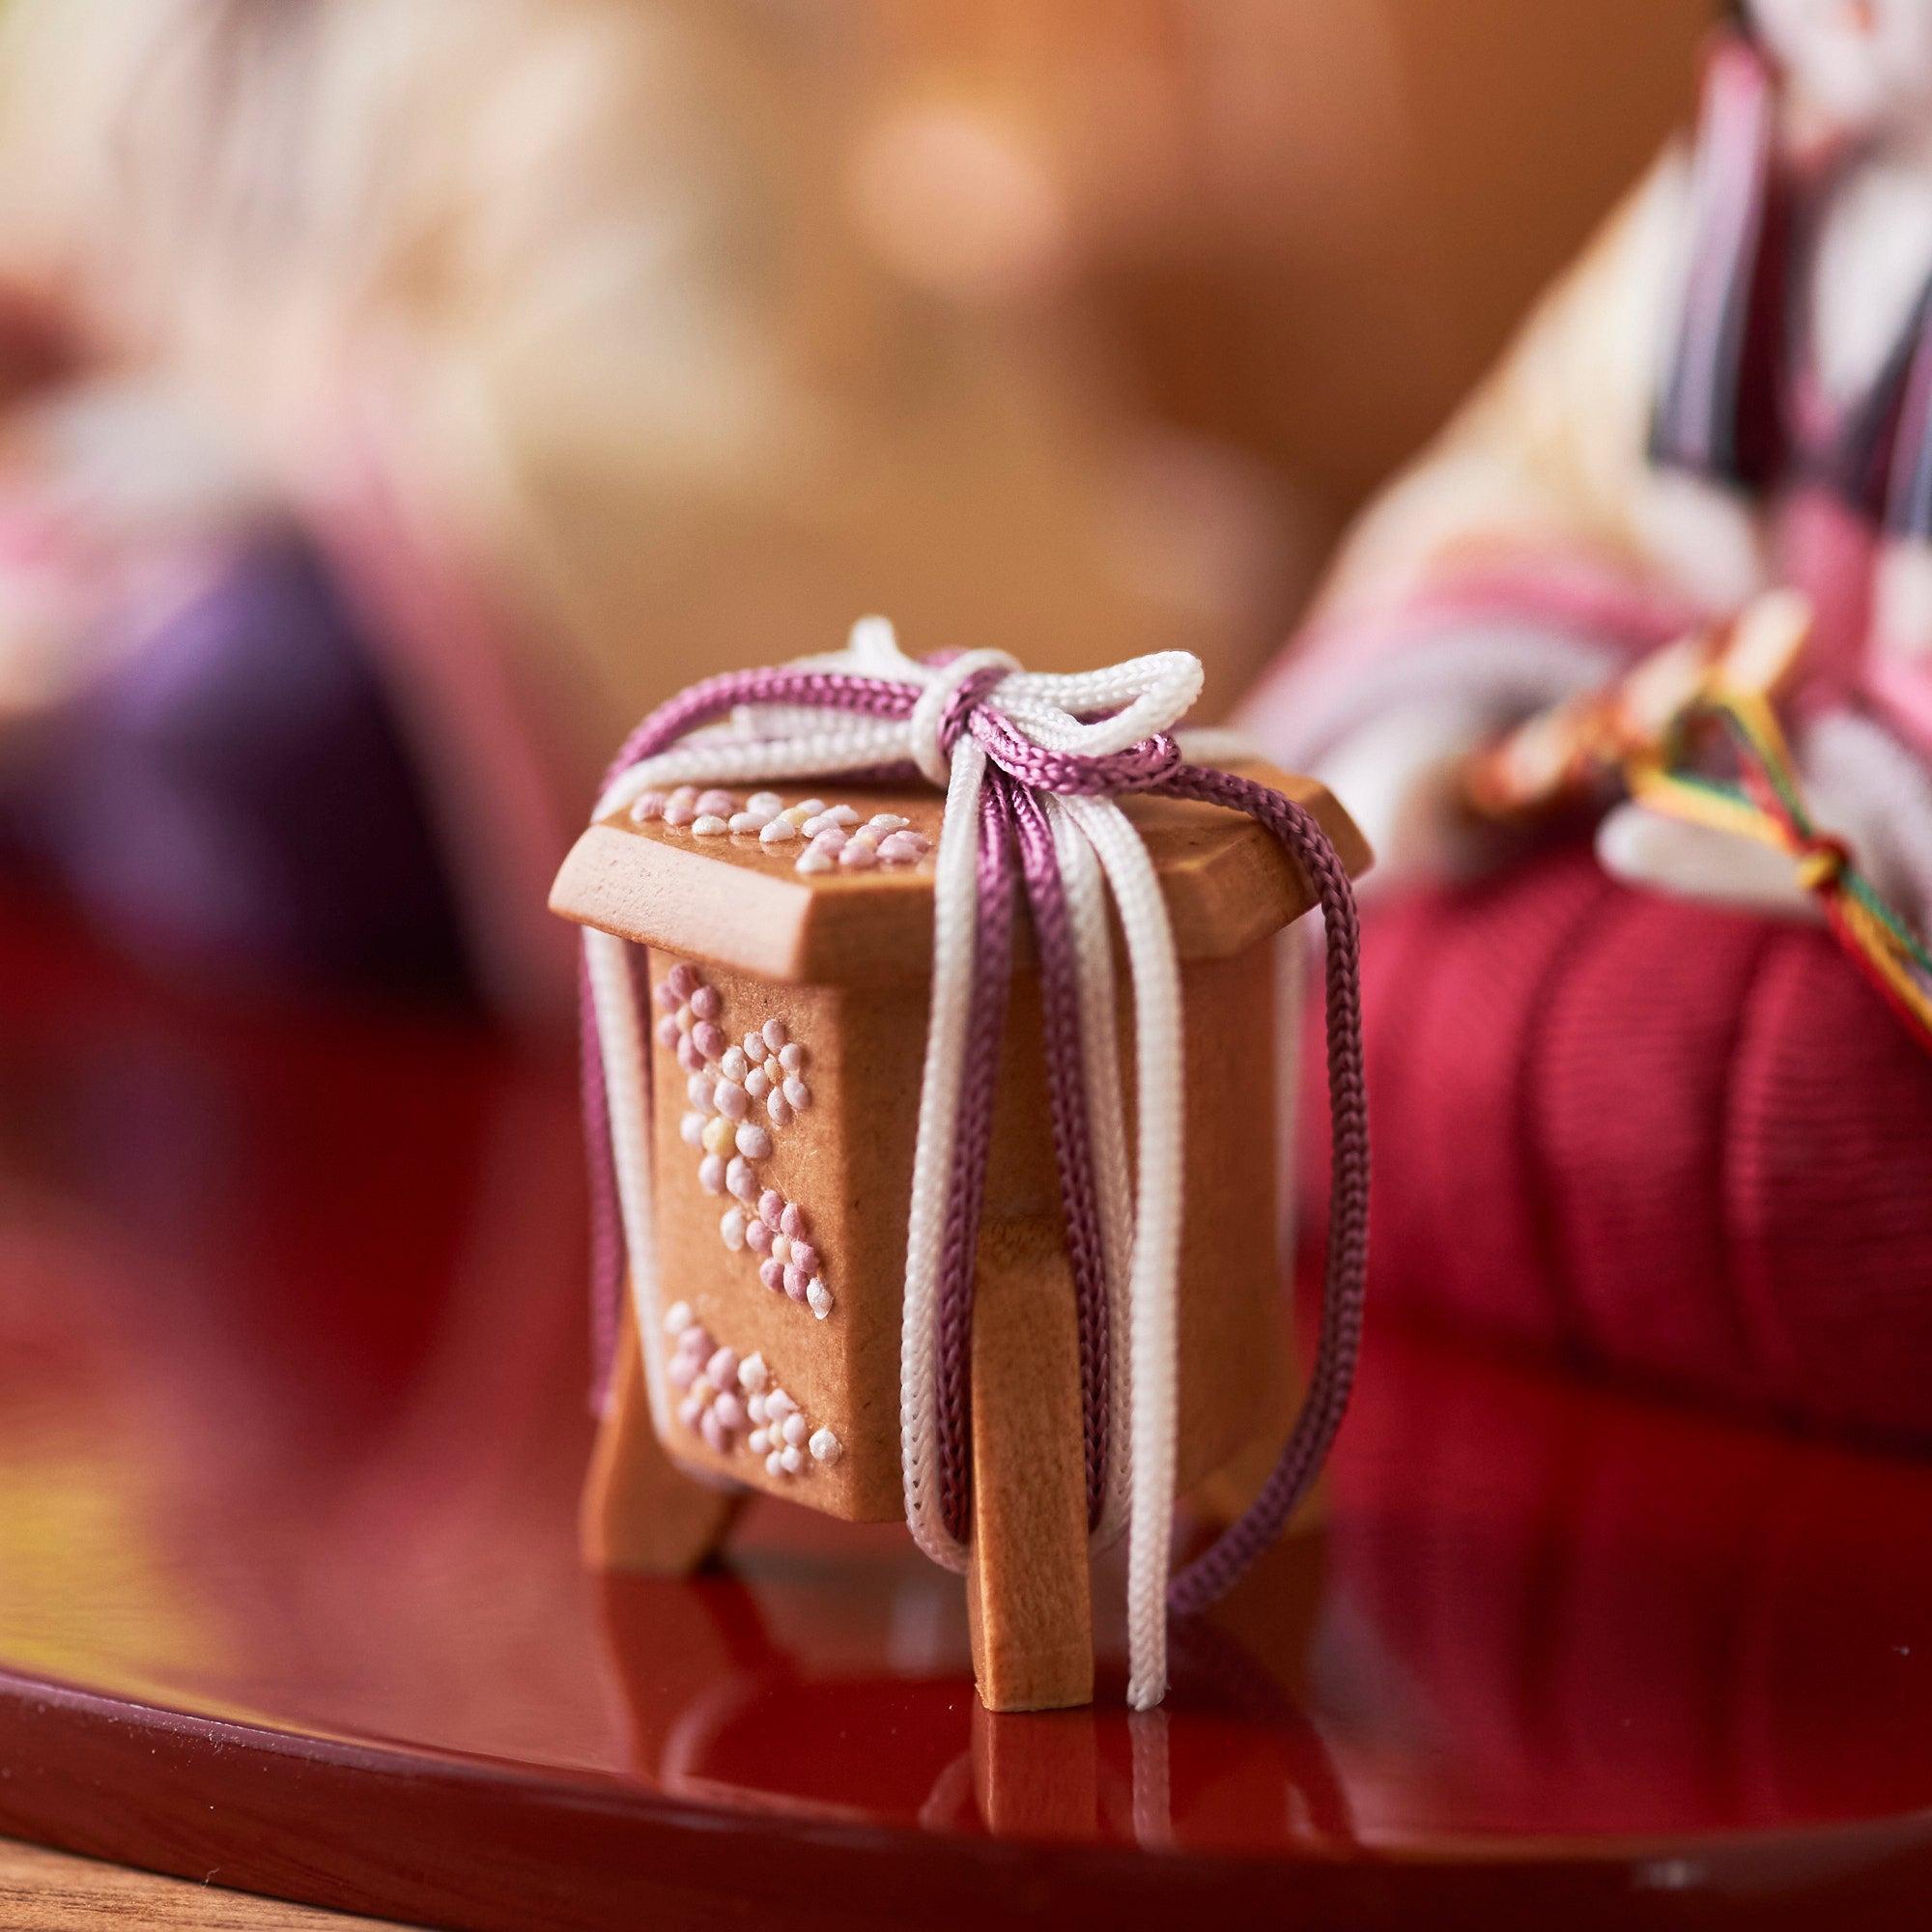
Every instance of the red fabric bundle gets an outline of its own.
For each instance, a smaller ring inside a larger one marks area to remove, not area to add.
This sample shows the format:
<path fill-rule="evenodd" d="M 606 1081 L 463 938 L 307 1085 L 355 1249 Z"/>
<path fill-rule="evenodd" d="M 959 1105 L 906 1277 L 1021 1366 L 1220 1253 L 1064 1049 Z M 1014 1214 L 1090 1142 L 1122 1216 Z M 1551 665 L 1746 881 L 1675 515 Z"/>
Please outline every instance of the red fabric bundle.
<path fill-rule="evenodd" d="M 1790 1420 L 1932 1449 L 1932 1066 L 1824 931 L 1629 891 L 1604 875 L 1587 849 L 1562 849 L 1480 886 L 1411 896 L 1374 913 L 1364 929 L 1364 1005 L 1376 1165 L 1370 1272 L 1372 1297 L 1392 1311 L 1447 1318 L 1583 1365 Z M 1303 1112 L 1311 1196 L 1321 1195 L 1322 1108 L 1311 1092 Z M 1303 1064 L 1320 1080 L 1319 1042 Z"/>

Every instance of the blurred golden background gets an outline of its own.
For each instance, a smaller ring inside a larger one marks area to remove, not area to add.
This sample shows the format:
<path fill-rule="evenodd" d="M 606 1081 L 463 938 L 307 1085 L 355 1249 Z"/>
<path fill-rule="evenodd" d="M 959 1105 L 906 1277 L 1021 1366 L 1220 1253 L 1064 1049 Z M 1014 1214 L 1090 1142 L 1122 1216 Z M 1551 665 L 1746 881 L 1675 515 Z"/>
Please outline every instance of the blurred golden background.
<path fill-rule="evenodd" d="M 0 428 L 0 853 L 71 893 L 128 946 L 201 974 L 469 983 L 501 1012 L 558 1013 L 565 947 L 541 917 L 543 888 L 609 750 L 645 708 L 705 671 L 836 646 L 855 615 L 884 610 L 915 650 L 996 643 L 1037 665 L 1083 665 L 1180 644 L 1208 664 L 1208 713 L 1223 713 L 1284 639 L 1349 512 L 1440 422 L 1535 293 L 1687 112 L 1710 0 L 9 0 L 0 43 L 0 306 L 9 408 Z"/>

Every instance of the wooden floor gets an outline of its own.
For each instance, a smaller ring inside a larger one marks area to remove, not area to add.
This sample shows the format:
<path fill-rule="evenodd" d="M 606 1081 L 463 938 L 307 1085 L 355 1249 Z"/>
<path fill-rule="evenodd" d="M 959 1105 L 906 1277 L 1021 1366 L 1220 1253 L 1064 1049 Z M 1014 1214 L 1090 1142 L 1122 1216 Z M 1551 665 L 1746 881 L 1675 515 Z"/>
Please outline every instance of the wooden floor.
<path fill-rule="evenodd" d="M 60 1854 L 0 1838 L 0 1932 L 80 1932 L 80 1928 L 194 1928 L 194 1932 L 329 1932 L 383 1923 L 174 1879 Z"/>

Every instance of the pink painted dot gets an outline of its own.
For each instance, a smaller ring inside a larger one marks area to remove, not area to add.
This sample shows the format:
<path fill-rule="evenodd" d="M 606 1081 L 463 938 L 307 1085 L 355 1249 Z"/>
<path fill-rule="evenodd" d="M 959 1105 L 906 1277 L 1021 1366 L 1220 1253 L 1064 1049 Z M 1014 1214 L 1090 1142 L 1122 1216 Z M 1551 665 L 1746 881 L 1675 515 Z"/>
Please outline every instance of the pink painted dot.
<path fill-rule="evenodd" d="M 801 1301 L 805 1299 L 810 1277 L 806 1271 L 796 1266 L 786 1266 L 782 1276 L 784 1291 L 790 1298 Z"/>
<path fill-rule="evenodd" d="M 711 1355 L 705 1366 L 705 1373 L 714 1384 L 724 1389 L 736 1382 L 740 1357 L 728 1345 L 720 1348 Z"/>
<path fill-rule="evenodd" d="M 781 1264 L 773 1259 L 767 1259 L 760 1264 L 759 1273 L 760 1280 L 767 1288 L 776 1292 L 783 1289 L 785 1280 L 785 1271 Z"/>
<path fill-rule="evenodd" d="M 674 1012 L 681 1003 L 681 997 L 667 979 L 659 982 L 654 993 L 656 1004 L 667 1012 Z"/>
<path fill-rule="evenodd" d="M 727 1454 L 731 1446 L 728 1433 L 713 1408 L 702 1414 L 699 1426 L 704 1442 L 715 1454 Z"/>
<path fill-rule="evenodd" d="M 691 1037 L 698 1053 L 707 1061 L 720 1059 L 724 1049 L 725 1038 L 721 1029 L 713 1021 L 699 1020 L 693 1030 Z"/>
<path fill-rule="evenodd" d="M 739 809 L 739 800 L 730 792 L 720 789 L 707 789 L 698 796 L 695 803 L 696 810 L 700 814 L 729 816 Z"/>
<path fill-rule="evenodd" d="M 781 1092 L 775 1090 L 768 1096 L 766 1103 L 767 1112 L 773 1125 L 782 1128 L 790 1123 L 794 1111 L 789 1101 Z"/>
<path fill-rule="evenodd" d="M 689 963 L 681 962 L 671 968 L 667 980 L 680 1002 L 689 998 L 700 982 L 695 970 Z"/>
<path fill-rule="evenodd" d="M 689 1034 L 680 1033 L 676 1049 L 679 1063 L 689 1072 L 695 1073 L 702 1071 L 705 1063 Z"/>
<path fill-rule="evenodd" d="M 679 1421 L 688 1429 L 698 1429 L 705 1412 L 703 1404 L 695 1398 L 687 1397 L 678 1406 L 677 1413 Z"/>
<path fill-rule="evenodd" d="M 651 790 L 641 793 L 632 805 L 630 814 L 634 822 L 644 823 L 661 817 L 667 802 L 665 795 L 662 791 Z"/>
<path fill-rule="evenodd" d="M 746 1242 L 755 1253 L 766 1254 L 771 1252 L 774 1236 L 771 1228 L 759 1219 L 750 1224 L 746 1232 Z"/>
<path fill-rule="evenodd" d="M 895 832 L 885 838 L 877 847 L 879 857 L 887 862 L 903 863 L 916 861 L 923 856 L 923 846 L 912 837 L 902 832 Z"/>
<path fill-rule="evenodd" d="M 667 1371 L 668 1378 L 674 1386 L 682 1390 L 688 1390 L 701 1371 L 701 1361 L 695 1356 L 680 1350 L 674 1357 Z"/>
<path fill-rule="evenodd" d="M 735 1122 L 746 1118 L 750 1103 L 744 1088 L 728 1081 L 720 1081 L 713 1091 L 713 1101 L 719 1113 Z"/>
<path fill-rule="evenodd" d="M 716 1154 L 707 1154 L 699 1164 L 698 1177 L 701 1185 L 706 1192 L 715 1195 L 723 1194 L 725 1186 L 725 1167 L 723 1158 Z"/>
<path fill-rule="evenodd" d="M 713 1406 L 713 1411 L 726 1430 L 737 1432 L 747 1427 L 747 1417 L 744 1406 L 739 1397 L 730 1391 L 725 1391 L 717 1398 Z"/>
<path fill-rule="evenodd" d="M 819 1258 L 814 1247 L 807 1241 L 794 1239 L 791 1243 L 787 1258 L 788 1264 L 802 1271 L 809 1277 L 817 1271 Z"/>
<path fill-rule="evenodd" d="M 847 844 L 838 856 L 841 867 L 849 869 L 866 869 L 874 867 L 878 858 L 872 847 L 853 841 Z"/>
<path fill-rule="evenodd" d="M 779 1053 L 786 1043 L 789 1037 L 783 1022 L 773 1017 L 764 1024 L 761 1033 L 765 1046 L 770 1053 Z"/>
<path fill-rule="evenodd" d="M 802 1209 L 795 1204 L 784 1204 L 779 1225 L 781 1231 L 790 1238 L 797 1238 L 805 1231 L 805 1219 Z"/>
<path fill-rule="evenodd" d="M 787 1206 L 781 1194 L 776 1189 L 766 1189 L 761 1195 L 758 1205 L 760 1217 L 771 1230 L 783 1230 L 783 1218 Z"/>
<path fill-rule="evenodd" d="M 741 1157 L 734 1157 L 729 1162 L 726 1173 L 726 1190 L 735 1198 L 750 1205 L 757 1196 L 757 1180 L 751 1164 Z"/>
<path fill-rule="evenodd" d="M 673 1015 L 668 1014 L 657 1023 L 656 1036 L 660 1045 L 674 1051 L 683 1037 Z"/>
<path fill-rule="evenodd" d="M 696 1014 L 701 1019 L 716 1021 L 722 1009 L 722 997 L 716 987 L 709 984 L 703 984 L 696 988 L 691 997 L 691 1004 Z"/>

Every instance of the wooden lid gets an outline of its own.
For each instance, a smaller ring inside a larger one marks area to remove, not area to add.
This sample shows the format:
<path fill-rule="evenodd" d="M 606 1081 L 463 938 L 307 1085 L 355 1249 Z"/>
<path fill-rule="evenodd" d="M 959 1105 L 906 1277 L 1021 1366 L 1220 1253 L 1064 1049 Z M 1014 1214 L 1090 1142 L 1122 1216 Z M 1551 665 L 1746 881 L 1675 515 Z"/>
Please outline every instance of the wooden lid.
<path fill-rule="evenodd" d="M 796 869 L 802 841 L 773 847 L 751 834 L 701 838 L 657 819 L 637 825 L 621 812 L 585 830 L 565 861 L 551 895 L 551 909 L 575 922 L 783 982 L 854 984 L 924 978 L 931 964 L 932 854 L 918 862 L 809 874 Z M 1315 900 L 1307 882 L 1269 834 L 1241 814 L 1193 802 L 1134 796 L 1122 801 L 1156 865 L 1182 959 L 1233 955 L 1309 910 Z M 850 805 L 864 817 L 890 811 L 937 843 L 943 799 L 929 788 L 864 786 L 828 780 L 815 786 L 774 786 L 788 806 L 811 797 Z M 1254 765 L 1233 768 L 1279 789 L 1314 813 L 1352 875 L 1371 863 L 1365 838 L 1326 789 L 1313 781 Z M 1030 956 L 1031 933 L 1022 920 L 1016 938 L 1021 958 Z"/>

